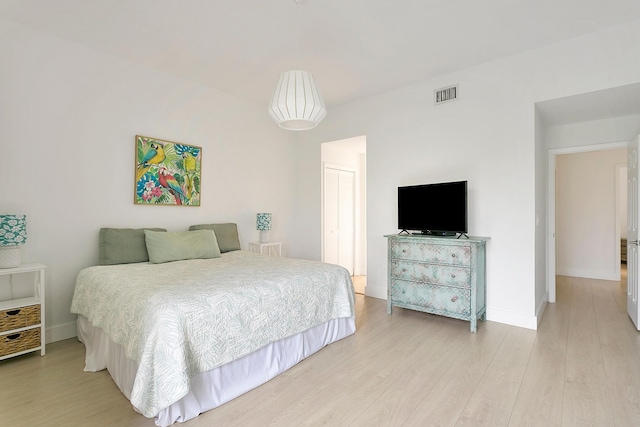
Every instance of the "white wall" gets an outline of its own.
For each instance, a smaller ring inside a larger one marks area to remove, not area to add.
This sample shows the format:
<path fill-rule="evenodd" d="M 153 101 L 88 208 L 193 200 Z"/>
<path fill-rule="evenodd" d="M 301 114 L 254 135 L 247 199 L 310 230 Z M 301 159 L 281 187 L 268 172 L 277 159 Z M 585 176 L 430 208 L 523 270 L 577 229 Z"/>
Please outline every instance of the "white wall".
<path fill-rule="evenodd" d="M 616 196 L 616 188 L 618 177 L 615 166 L 626 162 L 626 149 L 617 149 L 557 155 L 556 159 L 557 217 L 557 273 L 561 275 L 609 280 L 619 280 L 620 274 L 619 248 L 618 207 Z"/>
<path fill-rule="evenodd" d="M 640 39 L 640 20 L 636 22 L 440 77 L 331 109 L 323 123 L 313 131 L 297 136 L 304 143 L 299 146 L 298 193 L 304 196 L 305 205 L 297 204 L 298 229 L 302 230 L 318 223 L 319 178 L 304 172 L 308 166 L 319 163 L 318 143 L 358 135 L 367 134 L 368 295 L 386 298 L 386 240 L 383 235 L 396 232 L 396 189 L 400 185 L 467 179 L 469 183 L 469 229 L 471 234 L 490 237 L 487 254 L 487 319 L 532 328 L 537 328 L 536 307 L 540 306 L 544 286 L 544 266 L 546 249 L 539 249 L 544 240 L 535 229 L 535 215 L 544 213 L 546 185 L 546 162 L 535 146 L 543 140 L 536 137 L 535 102 L 638 82 L 640 78 L 640 56 L 636 54 Z M 433 89 L 459 83 L 460 100 L 439 106 L 433 106 Z M 319 254 L 319 239 L 308 238 L 305 253 Z"/>
<path fill-rule="evenodd" d="M 295 189 L 295 153 L 292 134 L 281 130 L 268 118 L 265 105 L 258 105 L 71 43 L 0 20 L 0 166 L 4 182 L 0 195 L 0 212 L 26 213 L 28 217 L 28 243 L 22 247 L 26 262 L 41 262 L 47 265 L 47 341 L 62 339 L 75 335 L 75 316 L 68 313 L 76 276 L 83 267 L 96 264 L 98 255 L 98 230 L 102 227 L 165 227 L 171 231 L 186 230 L 190 224 L 216 222 L 237 222 L 243 248 L 258 236 L 255 226 L 255 212 L 268 211 L 274 214 L 273 240 L 283 240 L 285 254 L 295 255 L 295 239 L 303 239 L 291 229 Z M 138 134 L 203 146 L 201 207 L 133 206 L 134 138 Z"/>
<path fill-rule="evenodd" d="M 366 238 L 367 224 L 367 214 L 366 210 L 367 202 L 366 196 L 367 192 L 367 185 L 366 178 L 367 174 L 366 163 L 366 153 L 361 153 L 359 156 L 360 171 L 359 194 L 359 203 L 360 207 L 359 212 L 359 234 L 357 243 L 358 251 L 358 265 L 356 274 L 361 275 L 367 275 L 367 256 L 366 252 L 367 244 Z M 365 290 L 366 288 L 366 280 L 365 282 Z"/>
<path fill-rule="evenodd" d="M 589 145 L 628 141 L 640 134 L 640 115 L 623 116 L 568 124 L 548 127 L 544 128 L 544 141 L 547 148 L 554 149 L 585 146 Z"/>
<path fill-rule="evenodd" d="M 549 273 L 547 270 L 546 260 L 548 256 L 548 251 L 554 252 L 555 247 L 551 247 L 555 242 L 552 237 L 548 238 L 549 234 L 547 195 L 546 189 L 547 183 L 546 165 L 547 161 L 547 151 L 544 141 L 545 134 L 543 124 L 540 118 L 539 112 L 536 108 L 535 113 L 535 160 L 536 165 L 535 186 L 535 216 L 534 218 L 535 228 L 535 314 L 538 324 L 539 324 L 547 304 L 550 301 L 547 280 Z"/>

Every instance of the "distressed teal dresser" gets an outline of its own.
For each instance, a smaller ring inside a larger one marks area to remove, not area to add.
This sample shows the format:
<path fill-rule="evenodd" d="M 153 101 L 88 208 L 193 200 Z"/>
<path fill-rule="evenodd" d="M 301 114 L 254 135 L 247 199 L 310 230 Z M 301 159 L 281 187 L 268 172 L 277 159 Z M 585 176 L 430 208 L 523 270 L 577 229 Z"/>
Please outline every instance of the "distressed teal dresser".
<path fill-rule="evenodd" d="M 450 237 L 433 237 L 418 235 L 396 235 L 385 235 L 388 239 L 388 289 L 387 310 L 390 315 L 394 306 L 471 321 L 470 329 L 474 334 L 477 330 L 477 319 L 486 320 L 486 245 L 487 237 L 454 238 Z"/>

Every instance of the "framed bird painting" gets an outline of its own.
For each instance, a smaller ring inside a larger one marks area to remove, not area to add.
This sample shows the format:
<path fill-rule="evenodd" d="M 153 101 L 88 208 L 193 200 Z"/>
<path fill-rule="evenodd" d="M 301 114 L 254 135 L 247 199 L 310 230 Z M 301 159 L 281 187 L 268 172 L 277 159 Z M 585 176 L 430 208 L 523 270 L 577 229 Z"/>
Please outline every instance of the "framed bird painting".
<path fill-rule="evenodd" d="M 201 170 L 202 148 L 195 146 L 143 136 L 136 135 L 135 140 L 136 151 L 135 172 L 134 204 L 153 205 L 200 206 L 201 194 Z"/>

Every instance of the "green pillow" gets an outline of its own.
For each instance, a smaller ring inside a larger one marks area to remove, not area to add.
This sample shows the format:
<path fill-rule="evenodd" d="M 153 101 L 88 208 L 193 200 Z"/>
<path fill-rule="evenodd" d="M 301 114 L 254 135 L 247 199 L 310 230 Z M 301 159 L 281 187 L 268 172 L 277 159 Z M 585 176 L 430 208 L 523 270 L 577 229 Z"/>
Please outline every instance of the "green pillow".
<path fill-rule="evenodd" d="M 162 263 L 183 260 L 194 259 L 217 258 L 221 256 L 215 234 L 212 230 L 201 230 L 194 232 L 187 231 L 183 232 L 157 232 L 145 230 L 145 239 L 150 263 Z"/>
<path fill-rule="evenodd" d="M 223 253 L 241 249 L 238 236 L 237 225 L 234 223 L 223 223 L 219 224 L 205 224 L 193 225 L 189 227 L 189 231 L 200 230 L 213 230 L 215 234 L 221 252 Z"/>
<path fill-rule="evenodd" d="M 149 258 L 145 242 L 144 228 L 137 229 L 125 228 L 101 228 L 99 232 L 99 265 L 107 265 L 148 262 Z M 148 230 L 163 232 L 167 230 L 161 228 L 145 228 Z"/>

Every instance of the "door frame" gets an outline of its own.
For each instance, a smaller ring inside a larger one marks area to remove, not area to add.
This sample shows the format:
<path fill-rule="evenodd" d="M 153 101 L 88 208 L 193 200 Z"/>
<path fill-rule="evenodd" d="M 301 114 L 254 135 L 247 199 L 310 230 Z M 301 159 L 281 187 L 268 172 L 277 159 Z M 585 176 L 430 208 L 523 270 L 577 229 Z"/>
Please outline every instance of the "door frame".
<path fill-rule="evenodd" d="M 623 193 L 620 186 L 620 176 L 624 171 L 624 175 L 625 183 L 627 180 L 627 164 L 615 164 L 615 192 L 616 214 L 615 218 L 616 236 L 616 241 L 621 243 L 621 229 L 620 218 L 621 212 L 619 208 L 619 202 L 622 197 L 627 201 L 627 213 L 628 211 L 628 197 L 627 192 Z M 617 274 L 621 276 L 621 251 L 622 250 L 618 249 L 616 258 L 617 262 Z"/>
<path fill-rule="evenodd" d="M 354 225 L 353 242 L 353 275 L 357 274 L 356 269 L 356 253 L 357 231 L 358 227 L 357 223 L 358 209 L 357 204 L 358 188 L 357 184 L 358 180 L 358 172 L 355 168 L 328 162 L 323 162 L 322 167 L 322 182 L 321 225 L 321 258 L 322 262 L 326 262 L 325 257 L 325 208 L 326 190 L 325 186 L 326 174 L 326 169 L 333 169 L 353 173 L 354 175 L 354 181 L 353 220 Z"/>
<path fill-rule="evenodd" d="M 623 141 L 621 142 L 603 143 L 571 147 L 552 149 L 548 149 L 547 174 L 547 258 L 546 262 L 547 278 L 547 291 L 549 303 L 556 303 L 556 200 L 556 155 L 598 151 L 623 148 L 627 148 L 629 141 Z"/>

